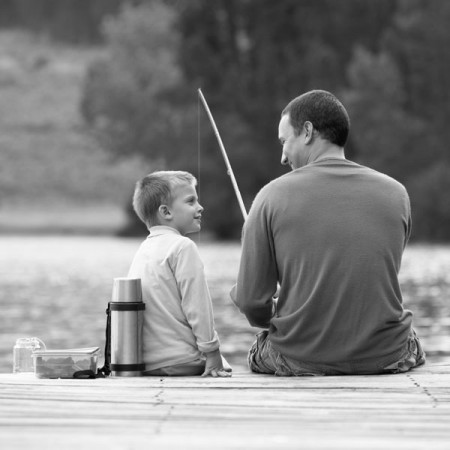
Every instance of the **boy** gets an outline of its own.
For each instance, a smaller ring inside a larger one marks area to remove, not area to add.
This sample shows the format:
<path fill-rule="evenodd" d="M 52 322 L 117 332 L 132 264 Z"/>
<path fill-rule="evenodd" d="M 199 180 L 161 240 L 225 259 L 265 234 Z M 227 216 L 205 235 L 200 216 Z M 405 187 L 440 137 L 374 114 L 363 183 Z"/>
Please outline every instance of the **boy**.
<path fill-rule="evenodd" d="M 199 203 L 195 188 L 196 180 L 190 173 L 181 171 L 160 171 L 149 174 L 137 182 L 133 200 L 133 206 L 136 213 L 149 229 L 150 234 L 137 251 L 127 276 L 134 278 L 141 278 L 144 300 L 146 307 L 144 318 L 143 337 L 144 361 L 146 365 L 145 375 L 165 376 L 170 375 L 197 375 L 219 377 L 229 377 L 231 369 L 221 355 L 219 348 L 219 339 L 214 324 L 211 300 L 204 274 L 203 266 L 196 245 L 185 235 L 200 231 L 203 207 Z"/>

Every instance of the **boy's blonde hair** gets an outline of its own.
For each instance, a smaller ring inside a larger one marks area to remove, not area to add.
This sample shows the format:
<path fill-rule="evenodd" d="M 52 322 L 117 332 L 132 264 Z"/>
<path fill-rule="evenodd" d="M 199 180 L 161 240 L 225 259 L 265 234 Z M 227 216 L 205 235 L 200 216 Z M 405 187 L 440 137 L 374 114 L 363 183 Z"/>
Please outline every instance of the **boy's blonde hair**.
<path fill-rule="evenodd" d="M 133 199 L 133 208 L 140 220 L 150 227 L 158 224 L 158 210 L 161 205 L 171 205 L 173 191 L 176 186 L 187 184 L 196 186 L 197 180 L 191 173 L 183 171 L 156 171 L 145 176 L 136 183 Z"/>

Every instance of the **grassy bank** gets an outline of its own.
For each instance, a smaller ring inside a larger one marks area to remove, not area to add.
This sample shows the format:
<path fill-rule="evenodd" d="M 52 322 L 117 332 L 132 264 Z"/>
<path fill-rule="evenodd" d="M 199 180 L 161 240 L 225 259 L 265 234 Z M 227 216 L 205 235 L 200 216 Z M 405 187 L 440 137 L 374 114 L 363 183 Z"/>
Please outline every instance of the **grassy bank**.
<path fill-rule="evenodd" d="M 79 104 L 86 70 L 91 61 L 102 53 L 102 48 L 75 48 L 53 44 L 45 39 L 17 31 L 0 32 L 0 231 L 29 229 L 38 231 L 47 229 L 64 231 L 78 226 L 82 229 L 98 229 L 119 227 L 124 219 L 122 211 L 131 194 L 135 180 L 150 169 L 139 160 L 113 161 L 88 132 L 79 113 Z"/>

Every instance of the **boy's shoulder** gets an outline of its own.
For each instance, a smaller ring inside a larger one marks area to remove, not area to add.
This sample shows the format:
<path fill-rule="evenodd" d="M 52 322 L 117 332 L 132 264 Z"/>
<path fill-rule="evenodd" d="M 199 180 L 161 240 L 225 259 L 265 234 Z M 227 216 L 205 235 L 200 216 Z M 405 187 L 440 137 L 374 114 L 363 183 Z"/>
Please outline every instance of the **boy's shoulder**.
<path fill-rule="evenodd" d="M 174 229 L 167 227 L 155 227 L 150 229 L 150 233 L 146 241 L 149 244 L 156 241 L 158 241 L 164 244 L 161 245 L 169 247 L 173 251 L 181 251 L 185 249 L 188 250 L 197 251 L 197 247 L 194 241 L 188 237 L 182 235 Z"/>
<path fill-rule="evenodd" d="M 190 269 L 187 270 L 192 270 L 202 264 L 200 253 L 195 242 L 188 237 L 180 235 L 168 238 L 165 244 L 162 252 L 169 263 L 172 267 L 178 266 Z"/>
<path fill-rule="evenodd" d="M 180 241 L 178 242 L 191 241 L 188 237 L 181 235 L 179 231 L 172 227 L 157 225 L 159 226 L 154 226 L 150 228 L 149 233 L 147 239 L 162 238 L 168 241 Z"/>
<path fill-rule="evenodd" d="M 175 237 L 172 240 L 173 245 L 181 251 L 182 250 L 188 250 L 197 251 L 197 246 L 193 240 L 186 236 L 179 235 Z"/>

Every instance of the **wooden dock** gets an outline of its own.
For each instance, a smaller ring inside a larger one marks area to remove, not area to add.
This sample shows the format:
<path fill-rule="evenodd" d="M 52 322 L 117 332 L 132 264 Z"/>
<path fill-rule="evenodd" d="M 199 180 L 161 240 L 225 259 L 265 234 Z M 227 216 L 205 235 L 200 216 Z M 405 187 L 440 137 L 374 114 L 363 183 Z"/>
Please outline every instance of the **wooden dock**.
<path fill-rule="evenodd" d="M 113 378 L 90 380 L 40 380 L 31 375 L 0 374 L 0 445 L 2 449 L 52 450 L 117 449 L 124 450 L 153 449 L 384 449 L 450 449 L 450 364 L 430 365 L 400 375 L 282 378 L 240 372 L 227 379 L 180 377 Z"/>

